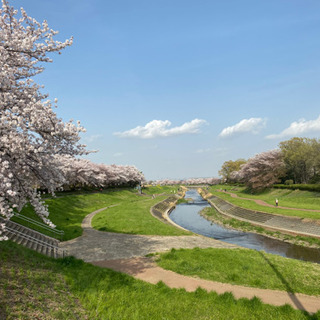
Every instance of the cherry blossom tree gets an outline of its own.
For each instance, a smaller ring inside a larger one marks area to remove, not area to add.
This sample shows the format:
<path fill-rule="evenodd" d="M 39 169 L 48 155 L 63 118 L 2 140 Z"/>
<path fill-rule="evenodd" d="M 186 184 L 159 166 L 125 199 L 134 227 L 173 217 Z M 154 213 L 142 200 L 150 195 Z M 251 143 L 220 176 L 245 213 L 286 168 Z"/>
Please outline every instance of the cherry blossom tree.
<path fill-rule="evenodd" d="M 211 178 L 193 178 L 181 180 L 174 180 L 166 179 L 154 181 L 153 180 L 152 184 L 157 185 L 201 185 L 205 184 L 210 185 L 214 185 L 219 184 L 221 180 L 218 178 L 213 178 L 215 177 Z"/>
<path fill-rule="evenodd" d="M 64 187 L 65 189 L 72 188 L 70 189 L 86 187 L 102 187 L 106 188 L 111 187 L 133 187 L 139 184 L 144 183 L 145 179 L 143 175 L 136 167 L 127 165 L 116 165 L 96 164 L 86 159 L 76 159 L 70 156 L 64 156 L 58 155 L 57 157 L 66 180 Z"/>
<path fill-rule="evenodd" d="M 21 209 L 28 200 L 32 204 L 36 212 L 49 225 L 48 211 L 35 188 L 41 186 L 52 192 L 66 182 L 55 154 L 72 156 L 79 155 L 86 153 L 83 145 L 79 144 L 79 132 L 85 131 L 79 124 L 75 125 L 72 121 L 65 123 L 59 119 L 53 109 L 58 101 L 50 102 L 48 95 L 41 92 L 42 87 L 35 82 L 33 78 L 44 70 L 43 64 L 52 61 L 48 54 L 54 52 L 59 52 L 66 47 L 72 45 L 72 38 L 62 42 L 53 40 L 57 32 L 50 29 L 46 20 L 41 23 L 28 16 L 22 8 L 20 13 L 8 4 L 7 0 L 2 0 L 2 6 L 0 10 L 0 215 L 8 219 L 13 213 L 13 208 Z"/>
<path fill-rule="evenodd" d="M 241 170 L 241 168 L 240 166 L 240 170 L 231 172 L 229 177 L 228 181 L 232 183 L 239 183 L 243 182 L 244 178 L 243 173 Z"/>
<path fill-rule="evenodd" d="M 271 186 L 279 181 L 279 178 L 285 176 L 285 166 L 282 155 L 281 151 L 277 149 L 261 153 L 251 158 L 243 165 L 241 167 L 240 171 L 235 174 L 234 177 L 238 176 L 239 180 L 240 179 L 249 187 L 256 190 L 260 190 Z"/>

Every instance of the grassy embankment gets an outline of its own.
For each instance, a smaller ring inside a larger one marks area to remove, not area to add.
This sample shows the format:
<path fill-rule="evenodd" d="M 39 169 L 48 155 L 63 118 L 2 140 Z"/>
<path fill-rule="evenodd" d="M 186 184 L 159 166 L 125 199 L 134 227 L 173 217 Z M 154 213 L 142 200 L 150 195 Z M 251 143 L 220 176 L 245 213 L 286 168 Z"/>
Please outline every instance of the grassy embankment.
<path fill-rule="evenodd" d="M 294 216 L 309 219 L 320 219 L 320 212 L 313 212 L 300 210 L 298 209 L 320 210 L 320 193 L 307 191 L 283 189 L 269 189 L 260 193 L 252 194 L 244 187 L 237 187 L 225 185 L 217 185 L 209 188 L 209 192 L 216 196 L 221 198 L 240 207 L 246 208 L 252 210 L 261 211 L 269 213 L 274 213 L 289 216 Z M 284 209 L 277 207 L 269 207 L 257 204 L 249 199 L 262 200 L 271 205 L 274 205 L 276 197 L 279 201 L 279 206 L 294 208 L 298 210 Z M 231 192 L 236 194 L 242 198 L 247 198 L 249 200 L 234 198 L 228 194 L 223 192 L 219 192 L 220 189 L 226 189 L 227 192 Z"/>
<path fill-rule="evenodd" d="M 297 245 L 311 247 L 320 248 L 320 239 L 312 237 L 303 236 L 297 235 L 296 236 L 283 233 L 276 231 L 272 231 L 264 228 L 260 226 L 256 226 L 248 222 L 243 221 L 233 218 L 229 218 L 220 214 L 215 208 L 211 207 L 205 207 L 200 213 L 203 217 L 220 225 L 222 225 L 228 228 L 239 230 L 247 232 L 252 232 L 264 235 L 269 237 L 296 244 Z"/>
<path fill-rule="evenodd" d="M 285 258 L 263 252 L 246 249 L 235 249 L 231 250 L 225 249 L 200 249 L 196 248 L 194 249 L 183 249 L 177 250 L 173 249 L 169 252 L 158 255 L 157 264 L 162 267 L 184 275 L 192 276 L 196 276 L 204 279 L 253 287 L 268 289 L 274 289 L 297 293 L 301 293 L 320 296 L 320 264 Z"/>
<path fill-rule="evenodd" d="M 116 204 L 118 206 L 106 210 L 100 213 L 94 220 L 93 224 L 97 229 L 106 231 L 136 234 L 171 235 L 175 235 L 190 234 L 169 225 L 165 225 L 150 215 L 150 207 L 168 197 L 168 194 L 171 194 L 178 189 L 175 187 L 169 187 L 151 187 L 143 189 L 143 195 L 138 194 L 137 190 L 131 189 L 107 190 L 93 193 L 79 194 L 78 193 L 65 195 L 61 194 L 56 198 L 49 198 L 44 201 L 49 206 L 50 218 L 57 227 L 65 232 L 64 240 L 69 240 L 80 236 L 82 233 L 81 223 L 86 215 L 96 210 Z M 41 221 L 30 206 L 26 206 L 21 213 L 37 221 Z M 152 194 L 163 194 L 153 199 Z"/>
<path fill-rule="evenodd" d="M 231 192 L 236 194 L 240 197 L 244 197 L 257 200 L 262 200 L 271 204 L 273 199 L 277 198 L 284 202 L 286 207 L 293 207 L 298 203 L 300 208 L 306 208 L 314 210 L 319 204 L 318 209 L 320 208 L 320 194 L 318 193 L 307 191 L 292 190 L 270 189 L 258 194 L 254 194 L 248 193 L 245 187 L 238 187 L 222 185 L 218 185 L 210 188 L 209 192 L 236 205 L 247 209 L 271 213 L 282 214 L 292 216 L 296 216 L 305 219 L 310 219 L 310 215 L 314 218 L 320 217 L 320 213 L 309 212 L 296 210 L 288 210 L 275 207 L 271 208 L 257 204 L 253 201 L 234 198 L 224 192 L 216 191 L 222 189 L 226 189 L 227 192 Z M 312 237 L 302 236 L 299 235 L 295 236 L 265 229 L 259 226 L 255 226 L 247 222 L 223 216 L 216 210 L 213 207 L 203 209 L 201 214 L 208 219 L 225 226 L 239 230 L 258 233 L 289 242 L 304 246 L 320 247 L 320 239 Z"/>
<path fill-rule="evenodd" d="M 159 202 L 167 198 L 167 194 L 154 198 L 150 197 L 144 197 L 138 196 L 138 198 L 133 201 L 127 201 L 123 202 L 118 206 L 112 207 L 97 214 L 96 214 L 92 220 L 92 226 L 97 230 L 132 234 L 155 235 L 162 235 L 166 236 L 173 235 L 190 235 L 193 233 L 179 229 L 155 219 L 150 213 L 150 208 Z M 147 190 L 148 193 L 152 192 L 154 195 L 154 190 L 152 187 L 151 190 Z"/>
<path fill-rule="evenodd" d="M 275 307 L 262 304 L 258 299 L 249 300 L 245 299 L 235 300 L 231 294 L 225 294 L 220 296 L 215 293 L 209 293 L 199 290 L 194 293 L 188 293 L 183 290 L 172 290 L 161 284 L 154 286 L 134 279 L 128 276 L 94 266 L 72 258 L 60 260 L 54 260 L 40 255 L 10 242 L 0 242 L 1 275 L 0 280 L 0 315 L 7 314 L 8 319 L 32 319 L 36 318 L 47 319 L 176 319 L 185 319 L 187 313 L 189 319 L 320 319 L 320 314 L 309 316 L 303 312 L 294 310 L 290 306 Z M 81 221 L 86 214 L 102 207 L 118 203 L 127 204 L 131 202 L 135 211 L 125 210 L 128 219 L 137 210 L 145 213 L 137 216 L 137 220 L 147 221 L 150 215 L 149 210 L 152 197 L 141 196 L 130 190 L 115 191 L 82 196 L 78 195 L 47 200 L 51 206 L 52 219 L 59 227 L 65 230 L 70 239 L 81 234 Z M 246 254 L 242 258 L 250 263 L 250 250 L 245 250 Z M 194 257 L 184 257 L 182 263 L 189 264 Z M 231 277 L 241 278 L 246 268 L 242 268 L 238 274 Z M 225 262 L 224 271 L 234 268 Z M 115 221 L 119 218 L 119 213 L 109 218 Z M 147 193 L 154 195 L 156 190 L 150 189 Z M 122 231 L 125 226 L 117 228 Z M 161 197 L 152 200 L 160 201 Z"/>
<path fill-rule="evenodd" d="M 56 260 L 46 257 L 8 241 L 9 242 L 0 242 L 0 276 L 0 318 L 9 320 L 18 319 L 80 319 L 155 320 L 166 319 L 171 320 L 232 319 L 294 319 L 320 319 L 320 313 L 309 315 L 304 312 L 292 309 L 290 306 L 276 307 L 270 305 L 262 304 L 259 299 L 255 298 L 251 300 L 245 299 L 235 300 L 231 294 L 218 295 L 214 292 L 208 293 L 199 289 L 195 292 L 187 292 L 182 289 L 170 289 L 163 284 L 152 285 L 135 279 L 126 275 L 97 267 L 72 258 Z"/>

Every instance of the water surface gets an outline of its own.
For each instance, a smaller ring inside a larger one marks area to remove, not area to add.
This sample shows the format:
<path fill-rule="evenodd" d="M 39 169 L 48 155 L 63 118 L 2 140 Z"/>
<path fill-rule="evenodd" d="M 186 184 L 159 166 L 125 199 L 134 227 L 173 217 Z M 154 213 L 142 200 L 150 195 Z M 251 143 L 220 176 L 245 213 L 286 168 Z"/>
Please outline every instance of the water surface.
<path fill-rule="evenodd" d="M 258 250 L 263 250 L 268 253 L 276 254 L 285 257 L 320 263 L 320 249 L 308 248 L 269 238 L 258 234 L 227 229 L 203 218 L 199 213 L 204 208 L 210 206 L 208 202 L 201 197 L 197 191 L 191 189 L 186 192 L 185 198 L 192 198 L 194 202 L 180 204 L 171 212 L 170 217 L 175 223 L 190 231 L 225 242 L 235 244 L 247 248 Z"/>

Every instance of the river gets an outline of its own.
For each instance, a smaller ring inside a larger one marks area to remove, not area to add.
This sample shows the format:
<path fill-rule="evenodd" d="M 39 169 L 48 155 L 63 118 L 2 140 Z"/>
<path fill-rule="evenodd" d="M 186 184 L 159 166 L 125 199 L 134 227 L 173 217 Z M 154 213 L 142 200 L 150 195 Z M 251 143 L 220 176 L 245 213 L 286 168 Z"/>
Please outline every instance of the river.
<path fill-rule="evenodd" d="M 242 247 L 258 250 L 262 250 L 266 252 L 290 258 L 320 263 L 320 249 L 308 248 L 288 243 L 253 233 L 248 232 L 244 232 L 228 229 L 209 221 L 202 217 L 199 213 L 203 208 L 210 206 L 208 202 L 202 198 L 196 190 L 192 189 L 186 192 L 185 198 L 193 199 L 193 202 L 179 204 L 170 214 L 170 219 L 182 227 L 195 233 L 216 239 L 222 241 L 238 245 Z"/>

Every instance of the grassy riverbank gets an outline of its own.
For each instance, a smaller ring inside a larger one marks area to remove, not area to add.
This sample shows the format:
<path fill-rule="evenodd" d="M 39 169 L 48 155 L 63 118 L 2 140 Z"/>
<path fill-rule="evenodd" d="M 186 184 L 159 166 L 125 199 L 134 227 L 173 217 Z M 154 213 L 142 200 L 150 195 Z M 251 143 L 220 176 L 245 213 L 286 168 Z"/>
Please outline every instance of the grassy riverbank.
<path fill-rule="evenodd" d="M 209 192 L 216 196 L 221 198 L 240 207 L 252 210 L 285 215 L 290 216 L 295 216 L 310 219 L 320 219 L 320 212 L 315 212 L 299 210 L 299 209 L 320 210 L 320 193 L 307 191 L 283 189 L 269 189 L 257 194 L 252 194 L 244 187 L 239 187 L 224 185 L 217 185 L 209 188 Z M 277 207 L 269 207 L 258 204 L 249 199 L 261 200 L 271 205 L 275 205 L 275 199 L 279 199 L 279 206 L 291 208 L 297 208 L 297 210 L 288 209 L 284 209 Z M 222 189 L 235 194 L 239 197 L 248 199 L 242 199 L 231 197 L 231 195 L 227 193 L 218 191 Z"/>
<path fill-rule="evenodd" d="M 137 199 L 124 201 L 117 206 L 109 208 L 95 215 L 92 221 L 93 228 L 103 231 L 132 234 L 153 235 L 161 235 L 165 236 L 174 235 L 191 235 L 192 233 L 174 227 L 164 223 L 153 217 L 150 212 L 150 208 L 159 202 L 167 198 L 167 194 L 154 199 L 149 197 L 141 197 Z"/>
<path fill-rule="evenodd" d="M 244 249 L 200 249 L 182 249 L 178 250 L 172 249 L 170 252 L 161 254 L 157 261 L 158 265 L 162 267 L 184 275 L 192 276 L 196 276 L 204 279 L 253 287 L 268 289 L 275 289 L 297 293 L 297 292 L 312 295 L 320 295 L 320 265 L 318 264 L 285 258 L 259 251 Z"/>
<path fill-rule="evenodd" d="M 234 229 L 247 232 L 252 232 L 264 235 L 273 238 L 288 242 L 293 243 L 297 245 L 309 247 L 320 248 L 320 239 L 311 237 L 295 235 L 295 236 L 279 232 L 280 231 L 273 231 L 265 229 L 263 227 L 252 225 L 251 223 L 239 220 L 233 218 L 229 218 L 222 215 L 213 207 L 205 207 L 200 213 L 203 217 L 220 225 L 222 225 L 228 228 Z"/>
<path fill-rule="evenodd" d="M 134 189 L 113 189 L 96 192 L 82 194 L 76 193 L 72 194 L 68 193 L 64 194 L 61 192 L 57 198 L 48 198 L 45 201 L 49 208 L 50 216 L 51 221 L 61 230 L 65 232 L 64 240 L 69 240 L 78 237 L 82 234 L 81 224 L 85 216 L 94 211 L 108 206 L 117 204 L 121 206 L 119 211 L 107 211 L 112 214 L 110 216 L 110 221 L 105 222 L 95 220 L 97 223 L 97 228 L 106 228 L 105 230 L 117 232 L 139 233 L 161 235 L 172 235 L 187 234 L 182 231 L 170 226 L 164 226 L 156 219 L 151 216 L 149 210 L 152 205 L 164 199 L 169 195 L 177 191 L 177 187 L 172 187 L 166 186 L 164 187 L 156 186 L 143 189 L 143 195 L 141 195 Z M 37 221 L 41 222 L 40 218 L 36 215 L 30 206 L 26 206 L 21 213 Z M 162 194 L 164 195 L 152 199 L 152 194 Z M 103 212 L 99 217 L 106 216 Z M 132 224 L 132 228 L 130 230 L 130 224 Z"/>
<path fill-rule="evenodd" d="M 126 275 L 97 267 L 72 258 L 54 260 L 44 256 L 8 241 L 9 242 L 0 242 L 0 276 L 0 318 L 9 320 L 18 319 L 79 319 L 158 320 L 162 319 L 173 320 L 238 319 L 288 319 L 292 320 L 299 319 L 320 319 L 320 313 L 311 316 L 301 311 L 295 310 L 288 306 L 279 307 L 263 304 L 256 298 L 251 300 L 245 299 L 235 300 L 231 294 L 218 295 L 214 292 L 208 293 L 203 290 L 198 290 L 194 292 L 187 292 L 181 289 L 170 289 L 163 284 L 153 285 L 142 282 Z"/>

